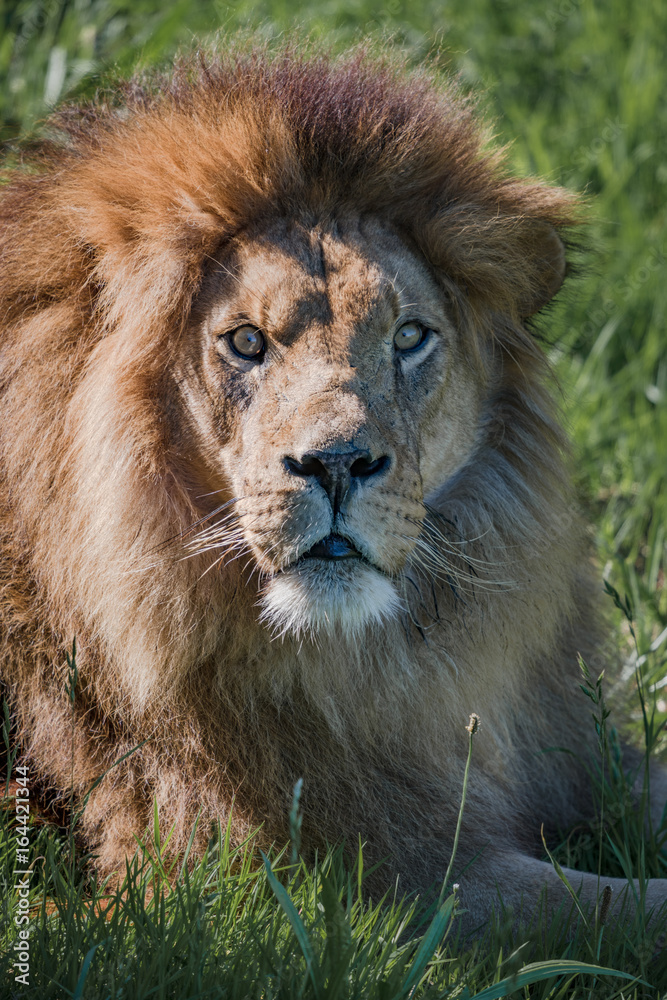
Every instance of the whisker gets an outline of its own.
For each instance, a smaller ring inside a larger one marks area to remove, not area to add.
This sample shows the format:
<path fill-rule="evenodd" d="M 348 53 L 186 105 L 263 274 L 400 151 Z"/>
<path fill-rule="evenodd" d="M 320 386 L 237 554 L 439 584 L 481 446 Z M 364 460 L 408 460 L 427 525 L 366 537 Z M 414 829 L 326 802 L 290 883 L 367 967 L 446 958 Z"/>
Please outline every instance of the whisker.
<path fill-rule="evenodd" d="M 459 553 L 448 553 L 432 546 L 427 538 L 410 539 L 397 532 L 392 532 L 393 537 L 415 542 L 409 561 L 413 566 L 421 568 L 424 572 L 444 581 L 454 593 L 455 597 L 460 596 L 455 590 L 474 596 L 477 592 L 495 593 L 499 590 L 514 588 L 515 582 L 511 580 L 501 580 L 480 576 L 475 567 L 468 564 L 468 560 Z M 492 568 L 494 563 L 486 563 L 487 567 Z M 456 557 L 456 563 L 452 560 L 451 555 Z"/>

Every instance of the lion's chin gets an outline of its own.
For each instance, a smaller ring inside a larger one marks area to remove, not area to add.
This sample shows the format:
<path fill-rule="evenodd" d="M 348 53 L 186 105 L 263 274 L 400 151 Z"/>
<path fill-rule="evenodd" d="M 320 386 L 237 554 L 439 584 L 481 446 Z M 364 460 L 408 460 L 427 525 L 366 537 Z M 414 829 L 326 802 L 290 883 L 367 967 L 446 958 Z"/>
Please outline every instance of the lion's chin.
<path fill-rule="evenodd" d="M 262 610 L 260 620 L 278 636 L 313 637 L 323 633 L 339 638 L 355 638 L 372 625 L 378 625 L 395 616 L 404 607 L 394 585 L 388 577 L 361 560 L 334 561 L 323 559 L 304 560 L 276 575 L 266 584 L 261 597 Z"/>

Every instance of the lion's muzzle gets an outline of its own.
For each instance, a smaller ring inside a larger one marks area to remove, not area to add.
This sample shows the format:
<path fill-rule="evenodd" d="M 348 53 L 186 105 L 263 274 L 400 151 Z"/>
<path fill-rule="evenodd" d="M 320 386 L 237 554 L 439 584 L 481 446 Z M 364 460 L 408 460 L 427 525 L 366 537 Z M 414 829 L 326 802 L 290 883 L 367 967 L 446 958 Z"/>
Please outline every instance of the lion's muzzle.
<path fill-rule="evenodd" d="M 342 508 L 353 481 L 378 476 L 388 470 L 391 463 L 390 457 L 384 454 L 373 460 L 369 451 L 344 446 L 341 450 L 314 450 L 307 452 L 298 460 L 290 456 L 284 457 L 284 468 L 292 475 L 308 479 L 315 479 L 325 490 L 331 502 L 334 518 Z"/>

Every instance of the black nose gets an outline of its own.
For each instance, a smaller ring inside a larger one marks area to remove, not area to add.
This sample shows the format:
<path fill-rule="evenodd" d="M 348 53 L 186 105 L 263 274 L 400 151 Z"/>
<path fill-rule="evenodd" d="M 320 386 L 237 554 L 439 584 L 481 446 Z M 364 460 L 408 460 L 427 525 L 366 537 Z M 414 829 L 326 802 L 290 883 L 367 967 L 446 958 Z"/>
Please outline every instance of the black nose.
<path fill-rule="evenodd" d="M 284 465 L 289 473 L 305 478 L 315 477 L 328 494 L 335 514 L 340 510 L 353 480 L 368 478 L 386 470 L 390 464 L 390 457 L 385 455 L 373 461 L 369 452 L 356 449 L 343 452 L 325 451 L 314 450 L 306 453 L 298 460 L 289 456 L 284 457 Z"/>

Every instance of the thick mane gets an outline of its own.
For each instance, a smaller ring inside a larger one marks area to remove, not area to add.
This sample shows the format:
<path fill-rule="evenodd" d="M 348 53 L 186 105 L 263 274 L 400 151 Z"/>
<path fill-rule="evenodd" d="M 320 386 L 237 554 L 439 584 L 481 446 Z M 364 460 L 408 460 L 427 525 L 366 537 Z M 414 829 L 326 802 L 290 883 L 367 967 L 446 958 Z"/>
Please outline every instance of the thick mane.
<path fill-rule="evenodd" d="M 523 322 L 550 294 L 559 265 L 544 232 L 566 233 L 578 219 L 574 201 L 565 191 L 507 177 L 500 153 L 487 151 L 471 105 L 459 92 L 358 53 L 343 60 L 254 52 L 181 62 L 172 77 L 129 85 L 121 102 L 59 113 L 49 125 L 56 136 L 9 178 L 0 195 L 0 379 L 1 541 L 4 563 L 14 574 L 0 581 L 5 637 L 20 635 L 32 659 L 20 662 L 4 637 L 14 685 L 38 704 L 56 669 L 64 693 L 65 651 L 76 633 L 80 651 L 82 731 L 77 735 L 77 779 L 80 791 L 126 746 L 117 734 L 129 718 L 154 741 L 137 756 L 159 799 L 170 800 L 163 753 L 165 701 L 175 730 L 170 780 L 180 788 L 179 837 L 199 807 L 183 776 L 189 770 L 212 775 L 207 816 L 224 812 L 215 761 L 229 759 L 229 781 L 240 786 L 252 766 L 264 774 L 262 794 L 281 803 L 288 791 L 279 764 L 282 745 L 299 770 L 299 706 L 309 702 L 320 713 L 310 729 L 332 759 L 354 753 L 353 739 L 398 745 L 442 774 L 438 733 L 480 711 L 490 736 L 486 760 L 490 774 L 504 781 L 500 745 L 543 746 L 550 708 L 571 686 L 571 677 L 549 676 L 555 655 L 571 658 L 596 640 L 583 634 L 590 603 L 578 562 L 583 539 L 563 465 L 564 443 L 545 384 L 547 366 Z M 427 502 L 442 512 L 426 520 L 424 544 L 434 552 L 406 583 L 406 603 L 421 635 L 418 655 L 405 621 L 377 631 L 365 652 L 347 650 L 344 670 L 335 644 L 275 643 L 256 623 L 255 597 L 238 560 L 214 574 L 206 557 L 185 559 L 177 540 L 211 510 L 194 497 L 178 454 L 168 373 L 206 271 L 230 240 L 252 224 L 285 216 L 312 224 L 352 214 L 377 216 L 428 261 L 470 343 L 470 360 L 491 384 L 484 419 L 473 458 Z M 29 710 L 21 719 L 41 767 L 68 774 L 69 758 L 46 764 L 67 717 L 64 695 L 38 725 Z M 450 588 L 421 604 L 409 596 L 440 552 L 455 569 Z M 349 794 L 389 810 L 372 769 Z M 514 719 L 510 705 L 534 666 L 539 680 L 523 698 L 533 717 Z M 448 745 L 447 781 L 458 787 L 460 752 Z M 200 740 L 194 723 L 209 716 L 224 734 Z M 343 805 L 321 806 L 320 831 Z M 522 623 L 526 589 L 539 611 Z M 457 684 L 442 688 L 443 659 Z M 265 744 L 251 743 L 259 725 Z M 418 713 L 419 733 L 408 723 Z"/>
<path fill-rule="evenodd" d="M 533 292 L 544 261 L 531 259 L 531 224 L 538 220 L 562 231 L 577 220 L 573 198 L 565 191 L 507 177 L 501 155 L 484 149 L 483 137 L 470 102 L 453 88 L 438 87 L 419 73 L 408 75 L 360 54 L 338 61 L 252 52 L 244 56 L 221 55 L 209 62 L 183 61 L 170 79 L 127 88 L 124 104 L 64 110 L 50 124 L 61 135 L 32 157 L 32 174 L 15 180 L 2 199 L 4 306 L 36 307 L 35 287 L 48 301 L 70 295 L 76 285 L 139 280 L 142 271 L 161 307 L 181 308 L 186 283 L 190 291 L 207 255 L 233 233 L 261 217 L 367 212 L 391 221 L 476 301 L 510 316 Z M 49 262 L 38 256 L 27 270 L 23 247 L 49 244 Z"/>

